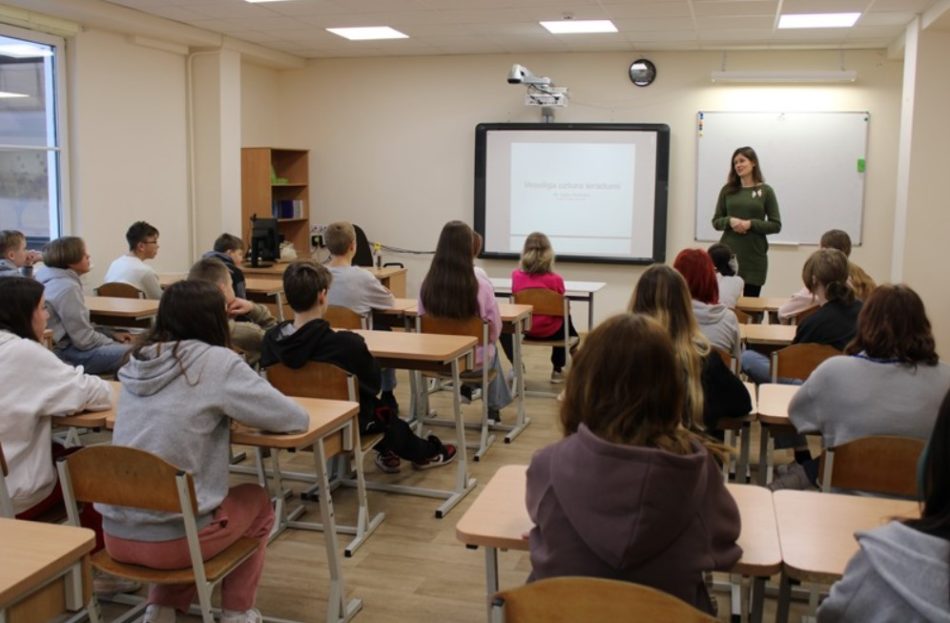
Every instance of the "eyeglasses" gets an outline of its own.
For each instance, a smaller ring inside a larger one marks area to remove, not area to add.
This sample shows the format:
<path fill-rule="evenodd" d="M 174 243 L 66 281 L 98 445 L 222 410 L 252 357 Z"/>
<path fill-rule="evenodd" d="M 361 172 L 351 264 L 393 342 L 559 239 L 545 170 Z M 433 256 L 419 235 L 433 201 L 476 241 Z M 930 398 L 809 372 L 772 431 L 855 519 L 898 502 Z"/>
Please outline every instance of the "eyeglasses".
<path fill-rule="evenodd" d="M 144 239 L 143 244 L 158 244 L 158 239 L 153 239 L 155 240 L 145 240 Z"/>

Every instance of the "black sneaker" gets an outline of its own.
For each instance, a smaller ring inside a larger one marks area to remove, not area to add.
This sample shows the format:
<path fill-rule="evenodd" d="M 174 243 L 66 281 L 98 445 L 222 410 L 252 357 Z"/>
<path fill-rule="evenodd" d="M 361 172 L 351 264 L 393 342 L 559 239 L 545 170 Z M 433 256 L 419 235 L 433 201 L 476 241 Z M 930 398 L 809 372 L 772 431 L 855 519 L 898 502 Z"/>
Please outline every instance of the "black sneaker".
<path fill-rule="evenodd" d="M 488 408 L 488 419 L 489 423 L 497 424 L 501 422 L 501 417 L 499 409 Z"/>
<path fill-rule="evenodd" d="M 418 470 L 422 470 L 429 469 L 446 465 L 450 463 L 455 459 L 457 452 L 456 446 L 452 444 L 441 444 L 441 450 L 431 457 L 419 462 L 413 462 L 413 467 Z M 428 439 L 438 441 L 433 435 Z"/>

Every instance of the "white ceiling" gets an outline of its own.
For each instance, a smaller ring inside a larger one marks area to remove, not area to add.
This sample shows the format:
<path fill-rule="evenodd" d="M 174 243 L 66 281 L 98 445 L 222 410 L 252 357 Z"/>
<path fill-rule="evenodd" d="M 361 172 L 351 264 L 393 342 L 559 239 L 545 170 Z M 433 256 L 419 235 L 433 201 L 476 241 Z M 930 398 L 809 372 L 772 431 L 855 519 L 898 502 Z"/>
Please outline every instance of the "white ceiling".
<path fill-rule="evenodd" d="M 459 54 L 660 50 L 804 48 L 884 48 L 898 40 L 908 22 L 938 2 L 934 0 L 291 0 L 254 4 L 239 0 L 108 0 L 116 4 L 306 58 Z M 858 12 L 862 15 L 853 28 L 836 29 L 777 30 L 779 13 Z M 578 19 L 611 19 L 620 32 L 591 35 L 551 35 L 537 23 L 541 20 L 556 20 L 568 16 Z M 382 41 L 349 41 L 325 31 L 326 27 L 375 26 L 388 25 L 409 35 L 409 39 Z"/>

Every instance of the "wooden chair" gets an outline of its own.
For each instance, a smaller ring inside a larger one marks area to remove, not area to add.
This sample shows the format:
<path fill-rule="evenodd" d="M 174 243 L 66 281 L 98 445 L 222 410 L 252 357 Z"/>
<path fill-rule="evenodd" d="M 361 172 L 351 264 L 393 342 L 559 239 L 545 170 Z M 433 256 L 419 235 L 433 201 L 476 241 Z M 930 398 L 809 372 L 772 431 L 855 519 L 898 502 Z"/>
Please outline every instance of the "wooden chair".
<path fill-rule="evenodd" d="M 731 309 L 735 314 L 739 323 L 742 324 L 751 324 L 753 321 L 753 316 L 743 310 L 737 308 Z"/>
<path fill-rule="evenodd" d="M 241 538 L 216 556 L 203 562 L 195 516 L 198 507 L 192 476 L 154 455 L 138 449 L 118 446 L 95 446 L 86 448 L 58 460 L 57 468 L 71 525 L 79 526 L 78 502 L 97 503 L 178 514 L 182 515 L 192 565 L 190 569 L 162 570 L 124 563 L 112 559 L 104 548 L 90 557 L 93 567 L 106 573 L 144 583 L 170 584 L 195 583 L 203 622 L 214 623 L 211 600 L 214 587 L 252 555 L 260 545 L 256 539 Z M 98 606 L 92 602 L 89 612 L 98 612 Z"/>
<path fill-rule="evenodd" d="M 913 497 L 917 495 L 917 464 L 926 444 L 922 439 L 891 436 L 872 436 L 857 439 L 823 451 L 821 459 L 821 490 L 843 489 L 898 496 Z"/>
<path fill-rule="evenodd" d="M 338 306 L 328 306 L 323 318 L 330 324 L 333 329 L 360 330 L 361 329 L 371 329 L 371 314 L 368 316 L 363 316 L 346 307 Z"/>
<path fill-rule="evenodd" d="M 562 318 L 562 341 L 539 340 L 524 336 L 522 340 L 522 345 L 551 347 L 556 346 L 563 346 L 569 358 L 572 344 L 569 332 L 569 299 L 563 294 L 544 288 L 528 288 L 513 294 L 514 303 L 518 304 L 529 305 L 533 307 L 532 313 Z M 558 392 L 529 392 L 547 396 L 556 396 Z"/>
<path fill-rule="evenodd" d="M 771 379 L 774 384 L 781 378 L 799 379 L 803 381 L 807 379 L 811 372 L 827 359 L 842 354 L 838 349 L 828 345 L 805 343 L 807 344 L 794 344 L 772 352 L 771 359 Z"/>
<path fill-rule="evenodd" d="M 95 289 L 97 296 L 140 299 L 144 299 L 146 294 L 131 284 L 120 282 L 107 282 Z"/>
<path fill-rule="evenodd" d="M 463 320 L 438 317 L 430 314 L 425 314 L 417 317 L 417 330 L 422 333 L 446 335 L 456 335 L 474 337 L 478 340 L 477 345 L 485 348 L 489 343 L 489 324 L 477 315 Z M 460 382 L 481 387 L 482 391 L 482 415 L 480 424 L 474 426 L 480 431 L 479 443 L 467 446 L 476 449 L 473 459 L 478 462 L 493 443 L 495 438 L 489 431 L 487 391 L 490 384 L 498 374 L 491 366 L 491 361 L 484 360 L 480 369 L 469 370 L 460 374 Z M 450 423 L 445 420 L 430 418 L 423 418 L 424 422 L 435 425 L 455 426 L 454 422 Z M 441 381 L 453 380 L 450 371 L 434 374 Z M 465 443 L 464 434 L 458 443 Z"/>
<path fill-rule="evenodd" d="M 265 368 L 266 379 L 283 394 L 290 396 L 359 402 L 356 377 L 337 366 L 329 363 L 310 361 L 300 368 L 294 369 L 279 363 Z M 356 536 L 344 549 L 345 556 L 349 558 L 382 522 L 385 514 L 379 513 L 370 520 L 366 490 L 366 484 L 362 470 L 356 470 L 356 479 L 334 478 L 335 483 L 356 487 L 359 507 L 356 526 L 337 524 L 337 532 Z M 284 511 L 284 505 L 282 478 L 286 476 L 312 482 L 316 481 L 314 474 L 282 473 L 279 464 L 279 452 L 272 449 L 273 475 L 277 493 L 278 514 Z M 362 465 L 364 452 L 374 447 L 383 439 L 383 434 L 379 433 L 363 437 L 356 431 L 356 440 L 351 451 L 354 461 Z M 307 522 L 290 521 L 287 525 L 291 527 L 323 530 L 318 525 Z M 315 485 L 300 495 L 305 499 L 315 499 L 318 487 Z"/>
<path fill-rule="evenodd" d="M 2 449 L 2 445 L 0 445 L 0 517 L 9 518 L 14 518 L 15 514 L 11 498 L 5 482 L 5 478 L 8 474 L 8 467 Z"/>
<path fill-rule="evenodd" d="M 537 581 L 517 588 L 496 593 L 491 604 L 491 623 L 574 623 L 580 621 L 619 621 L 661 623 L 713 623 L 716 619 L 673 596 L 653 588 L 629 582 L 599 578 L 566 576 Z"/>
<path fill-rule="evenodd" d="M 726 367 L 734 374 L 738 374 L 738 358 L 733 354 L 721 348 L 713 346 L 712 349 L 721 359 Z"/>

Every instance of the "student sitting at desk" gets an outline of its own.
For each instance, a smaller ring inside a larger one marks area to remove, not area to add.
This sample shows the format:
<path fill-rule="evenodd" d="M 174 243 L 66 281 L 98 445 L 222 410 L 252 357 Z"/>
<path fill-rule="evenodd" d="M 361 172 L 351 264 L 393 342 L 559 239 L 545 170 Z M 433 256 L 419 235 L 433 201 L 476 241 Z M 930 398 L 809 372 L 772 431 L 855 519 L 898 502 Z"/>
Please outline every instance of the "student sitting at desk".
<path fill-rule="evenodd" d="M 222 583 L 222 623 L 260 623 L 262 614 L 253 608 L 274 513 L 267 491 L 256 484 L 242 484 L 229 489 L 230 419 L 271 432 L 305 431 L 310 421 L 306 411 L 272 387 L 231 351 L 225 300 L 219 289 L 205 282 L 180 281 L 165 289 L 154 326 L 118 374 L 122 387 L 113 435 L 113 444 L 141 449 L 157 455 L 193 476 L 198 505 L 197 518 L 203 557 L 213 557 L 243 536 L 260 540 L 260 548 Z M 180 516 L 166 513 L 97 505 L 104 518 L 105 544 L 110 555 L 118 561 L 160 569 L 191 568 L 188 546 Z M 148 623 L 174 623 L 176 610 L 186 613 L 195 593 L 195 584 L 151 585 L 145 619 Z"/>
<path fill-rule="evenodd" d="M 90 320 L 90 313 L 85 304 L 80 277 L 90 271 L 91 260 L 83 240 L 78 237 L 67 236 L 49 242 L 44 251 L 44 265 L 36 273 L 36 279 L 45 286 L 46 303 L 50 314 L 49 326 L 53 334 L 54 353 L 62 360 L 72 365 L 82 365 L 89 374 L 112 374 L 121 366 L 130 348 L 131 335 L 124 332 L 107 333 L 94 327 Z"/>
<path fill-rule="evenodd" d="M 348 222 L 337 222 L 329 224 L 324 235 L 324 240 L 331 257 L 328 267 L 332 277 L 332 284 L 327 299 L 328 305 L 347 308 L 362 316 L 367 316 L 371 319 L 373 310 L 392 308 L 395 302 L 393 294 L 372 274 L 363 268 L 352 264 L 357 250 L 356 232 L 352 224 Z M 396 386 L 396 370 L 385 368 L 382 371 L 382 401 L 398 414 L 398 404 L 393 392 Z"/>
<path fill-rule="evenodd" d="M 225 297 L 227 310 L 231 344 L 242 351 L 251 365 L 256 364 L 260 357 L 261 347 L 265 331 L 278 323 L 265 306 L 247 300 L 236 296 L 232 284 L 232 278 L 225 264 L 217 258 L 204 258 L 193 265 L 188 274 L 188 280 L 208 282 L 216 286 Z"/>
<path fill-rule="evenodd" d="M 736 542 L 740 533 L 740 517 L 735 501 L 726 489 L 716 462 L 702 440 L 682 426 L 689 409 L 682 371 L 666 328 L 644 314 L 621 314 L 604 321 L 591 332 L 577 356 L 567 382 L 560 418 L 565 438 L 535 454 L 527 471 L 527 508 L 534 525 L 529 535 L 532 572 L 529 581 L 559 576 L 589 576 L 625 580 L 654 587 L 708 612 L 715 613 L 704 579 L 704 572 L 730 569 L 743 554 Z"/>
<path fill-rule="evenodd" d="M 841 579 L 831 587 L 830 594 L 817 610 L 818 623 L 859 623 L 900 621 L 904 623 L 947 623 L 950 619 L 950 503 L 950 395 L 946 394 L 940 407 L 927 450 L 922 457 L 918 486 L 923 505 L 920 519 L 894 520 L 880 527 L 855 534 L 861 549 L 850 561 Z"/>
<path fill-rule="evenodd" d="M 23 233 L 15 230 L 1 230 L 0 235 L 0 277 L 17 276 L 32 277 L 34 264 L 42 259 L 42 254 L 36 251 L 28 250 L 26 244 L 26 239 Z"/>
<path fill-rule="evenodd" d="M 380 369 L 361 336 L 347 331 L 333 331 L 323 317 L 328 305 L 328 290 L 332 291 L 333 275 L 327 268 L 310 259 L 294 261 L 286 269 L 283 276 L 284 290 L 288 303 L 295 312 L 294 320 L 284 322 L 266 333 L 261 362 L 263 368 L 279 362 L 295 370 L 310 361 L 331 363 L 357 376 L 359 391 L 361 433 L 367 434 L 382 432 L 386 437 L 377 447 L 376 466 L 385 473 L 400 472 L 400 458 L 408 460 L 418 469 L 427 469 L 449 464 L 456 456 L 456 446 L 442 443 L 434 434 L 425 439 L 415 436 L 408 424 L 394 413 L 385 402 L 377 398 L 380 388 Z"/>
<path fill-rule="evenodd" d="M 832 357 L 818 366 L 796 393 L 788 408 L 789 418 L 800 433 L 820 433 L 824 447 L 834 447 L 862 437 L 887 435 L 925 439 L 930 435 L 938 408 L 950 385 L 950 366 L 939 361 L 931 328 L 923 303 L 917 294 L 906 285 L 882 285 L 873 292 L 859 314 L 857 334 L 845 350 L 846 356 Z M 803 445 L 796 453 L 796 462 L 781 472 L 772 484 L 772 488 L 813 488 L 818 478 L 818 462 Z"/>
<path fill-rule="evenodd" d="M 798 325 L 793 343 L 811 343 L 829 345 L 842 351 L 856 334 L 858 317 L 863 303 L 856 298 L 848 280 L 849 263 L 845 254 L 836 249 L 820 249 L 810 256 L 803 267 L 802 281 L 821 303 L 821 307 Z M 754 383 L 765 383 L 771 381 L 769 357 L 758 352 L 748 349 L 742 353 L 741 363 L 742 369 Z"/>
<path fill-rule="evenodd" d="M 512 402 L 512 397 L 505 379 L 495 344 L 501 331 L 502 323 L 493 288 L 490 281 L 476 275 L 473 265 L 475 245 L 475 233 L 465 222 L 451 221 L 443 227 L 429 271 L 423 281 L 417 303 L 419 315 L 428 313 L 438 317 L 461 320 L 477 316 L 489 325 L 488 345 L 475 347 L 475 366 L 478 371 L 485 364 L 496 370 L 495 378 L 490 382 L 487 394 L 489 419 L 496 422 L 500 421 L 500 410 Z"/>
<path fill-rule="evenodd" d="M 735 309 L 744 289 L 744 280 L 738 276 L 738 261 L 735 254 L 726 244 L 717 243 L 710 246 L 707 252 L 716 269 L 716 277 L 719 290 L 719 302 L 731 309 Z"/>
<path fill-rule="evenodd" d="M 240 237 L 227 233 L 223 233 L 214 241 L 213 250 L 203 254 L 203 259 L 212 258 L 218 259 L 225 264 L 231 277 L 233 290 L 237 298 L 247 299 L 246 286 L 246 278 L 241 267 L 244 261 L 245 247 L 244 241 Z"/>
<path fill-rule="evenodd" d="M 738 321 L 735 312 L 719 302 L 719 290 L 713 263 L 707 252 L 700 249 L 685 249 L 676 256 L 673 267 L 684 277 L 690 292 L 693 313 L 701 331 L 713 346 L 732 356 L 738 356 L 740 349 L 740 338 Z"/>
<path fill-rule="evenodd" d="M 159 232 L 155 227 L 144 221 L 138 221 L 127 229 L 126 237 L 129 247 L 129 252 L 113 261 L 110 266 L 105 276 L 105 283 L 118 282 L 127 283 L 137 288 L 149 299 L 161 299 L 162 291 L 157 273 L 144 261 L 156 258 L 159 250 Z"/>
<path fill-rule="evenodd" d="M 791 296 L 789 300 L 778 309 L 778 317 L 780 321 L 787 322 L 802 312 L 810 308 L 817 307 L 825 302 L 806 287 Z M 848 282 L 854 291 L 856 298 L 865 302 L 876 286 L 874 280 L 860 267 L 849 260 Z M 824 233 L 820 240 L 820 249 L 837 249 L 850 258 L 852 246 L 850 236 L 842 230 L 833 229 Z"/>
<path fill-rule="evenodd" d="M 550 241 L 546 235 L 540 232 L 532 232 L 525 240 L 519 267 L 511 273 L 513 294 L 529 288 L 538 288 L 550 290 L 563 295 L 565 291 L 564 281 L 561 275 L 552 271 L 555 255 Z M 563 369 L 566 364 L 567 354 L 563 345 L 564 335 L 564 318 L 532 314 L 531 328 L 525 335 L 533 340 L 548 340 L 563 344 L 553 346 L 550 360 L 552 365 L 551 383 L 563 383 Z M 499 340 L 510 361 L 514 364 L 512 334 L 502 333 Z M 580 339 L 569 315 L 567 321 L 572 356 Z"/>

